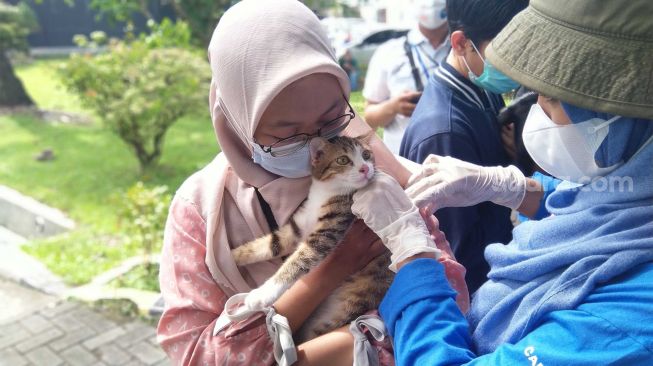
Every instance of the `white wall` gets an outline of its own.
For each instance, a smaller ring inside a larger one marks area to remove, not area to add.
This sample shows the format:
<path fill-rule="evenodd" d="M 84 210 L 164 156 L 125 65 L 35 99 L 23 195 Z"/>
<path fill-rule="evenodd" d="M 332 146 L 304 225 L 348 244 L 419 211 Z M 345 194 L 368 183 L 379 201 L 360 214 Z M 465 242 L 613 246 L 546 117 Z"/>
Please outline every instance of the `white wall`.
<path fill-rule="evenodd" d="M 385 22 L 391 26 L 408 28 L 412 27 L 416 22 L 414 7 L 415 0 L 361 0 L 360 5 L 361 17 L 368 21 L 377 22 L 383 21 L 383 19 L 379 19 L 385 12 Z"/>

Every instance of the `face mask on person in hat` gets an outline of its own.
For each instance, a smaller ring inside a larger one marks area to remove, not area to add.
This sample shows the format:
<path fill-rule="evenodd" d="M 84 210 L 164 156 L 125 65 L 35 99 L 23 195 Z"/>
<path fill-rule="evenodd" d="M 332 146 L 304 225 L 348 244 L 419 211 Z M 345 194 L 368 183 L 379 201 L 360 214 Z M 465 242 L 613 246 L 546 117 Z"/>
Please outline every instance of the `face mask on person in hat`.
<path fill-rule="evenodd" d="M 473 42 L 470 41 L 473 47 L 483 62 L 484 67 L 481 75 L 479 76 L 475 75 L 471 70 L 464 56 L 462 58 L 468 70 L 468 77 L 474 84 L 493 93 L 502 94 L 515 89 L 519 87 L 519 84 L 502 73 L 487 62 Z"/>
<path fill-rule="evenodd" d="M 419 0 L 417 6 L 417 16 L 419 24 L 426 29 L 435 29 L 443 25 L 446 21 L 446 2 L 443 0 Z"/>
<path fill-rule="evenodd" d="M 598 167 L 595 158 L 595 154 L 609 133 L 609 126 L 619 120 L 621 116 L 616 116 L 608 120 L 594 118 L 584 121 L 565 125 L 557 124 L 548 117 L 540 105 L 536 103 L 531 108 L 523 129 L 523 141 L 526 149 L 535 162 L 544 170 L 557 178 L 581 184 L 589 183 L 596 178 L 605 176 L 624 164 L 622 162 L 606 167 Z"/>

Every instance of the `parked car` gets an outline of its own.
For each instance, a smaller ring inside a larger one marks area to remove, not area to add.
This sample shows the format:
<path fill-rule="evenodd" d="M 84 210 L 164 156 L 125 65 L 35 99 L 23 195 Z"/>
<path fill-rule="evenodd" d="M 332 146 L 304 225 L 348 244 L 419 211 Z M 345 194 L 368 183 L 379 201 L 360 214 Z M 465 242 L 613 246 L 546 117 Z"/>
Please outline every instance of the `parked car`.
<path fill-rule="evenodd" d="M 340 59 L 345 53 L 348 50 L 357 64 L 359 79 L 364 78 L 366 73 L 369 62 L 376 49 L 388 40 L 404 36 L 408 33 L 408 29 L 403 28 L 391 27 L 386 24 L 382 23 L 367 22 L 361 18 L 332 17 L 328 17 L 321 20 L 334 49 L 337 58 Z"/>
<path fill-rule="evenodd" d="M 357 61 L 361 74 L 365 75 L 370 59 L 378 47 L 382 44 L 391 39 L 402 37 L 408 33 L 408 29 L 399 29 L 389 28 L 387 29 L 375 30 L 356 41 L 350 43 L 345 45 L 339 55 L 337 49 L 336 56 L 341 57 L 347 49 L 351 53 L 353 58 Z"/>

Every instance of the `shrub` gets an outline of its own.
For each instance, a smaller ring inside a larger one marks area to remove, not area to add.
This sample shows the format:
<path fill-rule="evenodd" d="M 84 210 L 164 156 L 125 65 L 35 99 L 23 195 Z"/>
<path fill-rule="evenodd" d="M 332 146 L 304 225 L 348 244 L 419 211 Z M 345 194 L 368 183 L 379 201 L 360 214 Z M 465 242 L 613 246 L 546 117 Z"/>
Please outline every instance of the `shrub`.
<path fill-rule="evenodd" d="M 140 246 L 147 261 L 155 251 L 159 251 L 162 247 L 163 233 L 169 205 L 171 201 L 171 196 L 167 192 L 167 186 L 158 186 L 151 188 L 146 187 L 142 182 L 138 182 L 126 191 L 124 198 L 123 207 L 121 211 L 120 220 L 125 232 L 129 237 L 130 241 Z"/>
<path fill-rule="evenodd" d="M 97 114 L 109 128 L 131 147 L 137 158 L 143 171 L 155 166 L 162 152 L 165 135 L 169 127 L 181 117 L 205 107 L 205 103 L 209 74 L 208 63 L 195 53 L 189 50 L 180 48 L 151 48 L 146 40 L 140 39 L 129 43 L 113 40 L 109 42 L 108 52 L 93 56 L 88 54 L 74 55 L 60 69 L 61 79 L 67 88 L 80 96 L 82 103 Z M 96 35 L 94 42 L 101 38 Z"/>

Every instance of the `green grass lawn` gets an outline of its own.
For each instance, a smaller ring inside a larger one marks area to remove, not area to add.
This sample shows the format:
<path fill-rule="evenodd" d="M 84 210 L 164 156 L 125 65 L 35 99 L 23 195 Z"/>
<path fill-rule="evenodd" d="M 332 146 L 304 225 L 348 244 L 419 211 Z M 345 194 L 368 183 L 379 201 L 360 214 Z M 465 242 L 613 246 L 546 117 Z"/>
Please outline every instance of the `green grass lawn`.
<path fill-rule="evenodd" d="M 111 268 L 124 259 L 139 254 L 140 249 L 123 238 L 118 215 L 123 193 L 140 179 L 148 185 L 166 185 L 172 194 L 185 178 L 208 163 L 219 152 L 208 111 L 199 114 L 183 118 L 168 131 L 159 167 L 148 176 L 139 176 L 137 162 L 127 145 L 101 125 L 100 120 L 90 125 L 49 124 L 29 115 L 0 116 L 0 184 L 9 186 L 42 202 L 62 210 L 79 225 L 73 232 L 27 244 L 23 249 L 44 262 L 48 268 L 72 285 L 86 283 L 96 275 Z M 17 67 L 17 72 L 29 93 L 40 108 L 92 115 L 82 107 L 76 97 L 65 90 L 56 76 L 56 68 L 63 60 L 38 60 L 37 62 Z M 48 162 L 38 162 L 33 158 L 45 148 L 53 149 L 56 159 Z M 362 113 L 364 101 L 359 91 L 351 95 L 352 104 L 358 113 Z"/>
<path fill-rule="evenodd" d="M 91 114 L 81 106 L 79 100 L 75 95 L 68 92 L 56 77 L 56 69 L 66 59 L 49 59 L 45 60 L 37 60 L 31 63 L 17 66 L 15 72 L 22 81 L 29 94 L 41 109 L 64 111 L 74 113 Z"/>
<path fill-rule="evenodd" d="M 24 249 L 42 260 L 54 272 L 72 285 L 87 282 L 95 275 L 114 266 L 125 258 L 139 254 L 139 248 L 123 240 L 118 215 L 124 191 L 141 179 L 148 185 L 166 185 L 172 194 L 185 178 L 209 162 L 219 150 L 207 111 L 197 116 L 184 117 L 168 131 L 159 167 L 147 176 L 139 176 L 137 161 L 127 146 L 117 137 L 103 127 L 99 121 L 90 125 L 70 125 L 46 123 L 30 115 L 17 115 L 0 116 L 0 182 L 63 211 L 78 223 L 78 230 L 49 239 L 28 244 Z M 41 108 L 88 114 L 79 104 L 77 99 L 62 87 L 54 71 L 61 60 L 43 60 L 18 68 L 18 73 L 32 97 Z M 33 158 L 45 148 L 53 149 L 56 159 L 48 162 L 38 162 Z"/>

